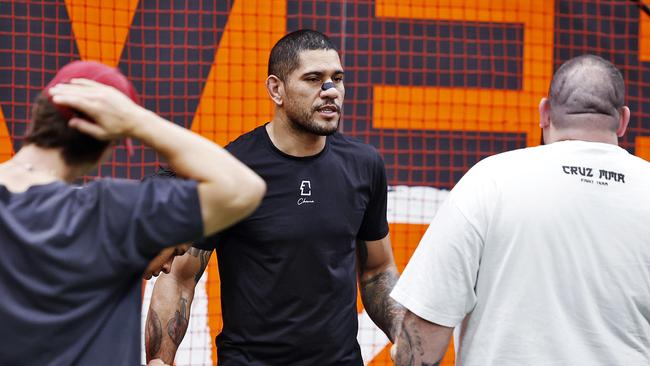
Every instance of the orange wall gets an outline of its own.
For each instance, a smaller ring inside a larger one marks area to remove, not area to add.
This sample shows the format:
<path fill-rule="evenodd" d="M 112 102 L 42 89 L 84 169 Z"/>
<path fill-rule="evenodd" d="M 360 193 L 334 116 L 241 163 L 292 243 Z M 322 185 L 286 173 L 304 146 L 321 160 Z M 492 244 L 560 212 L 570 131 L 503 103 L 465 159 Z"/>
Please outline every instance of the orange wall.
<path fill-rule="evenodd" d="M 530 147 L 539 143 L 539 133 L 537 125 L 537 102 L 546 92 L 553 68 L 554 0 L 503 0 L 464 2 L 452 0 L 378 0 L 374 14 L 380 18 L 438 19 L 522 24 L 524 29 L 523 81 L 521 90 L 498 90 L 469 88 L 414 87 L 374 85 L 373 127 L 378 128 L 508 132 L 522 132 L 527 134 L 527 143 Z M 235 0 L 223 35 L 192 123 L 192 130 L 222 145 L 272 117 L 272 107 L 263 85 L 266 74 L 266 64 L 270 48 L 286 31 L 286 0 Z M 67 0 L 66 4 L 82 59 L 98 60 L 113 66 L 118 64 L 139 1 L 117 1 Z M 391 224 L 391 232 L 397 264 L 400 270 L 404 267 L 425 230 L 427 225 Z M 207 268 L 211 284 L 208 288 L 209 314 L 220 314 L 218 274 L 214 260 Z M 650 61 L 650 17 L 642 16 L 640 31 L 640 59 Z M 0 109 L 0 162 L 14 154 L 5 119 Z M 638 155 L 650 161 L 650 137 L 640 137 L 635 141 Z M 210 316 L 209 323 L 213 339 L 222 327 L 220 316 Z M 390 365 L 387 346 L 370 364 L 375 365 Z M 443 364 L 452 366 L 455 358 L 450 350 Z"/>

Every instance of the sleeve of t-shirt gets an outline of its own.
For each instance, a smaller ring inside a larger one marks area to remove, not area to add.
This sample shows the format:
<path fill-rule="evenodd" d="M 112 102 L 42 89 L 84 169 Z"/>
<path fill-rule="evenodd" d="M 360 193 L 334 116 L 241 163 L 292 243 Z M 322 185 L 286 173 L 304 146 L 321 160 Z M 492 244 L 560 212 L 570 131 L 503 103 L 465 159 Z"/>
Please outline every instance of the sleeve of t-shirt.
<path fill-rule="evenodd" d="M 213 234 L 210 236 L 202 238 L 198 240 L 192 242 L 192 246 L 195 248 L 207 251 L 211 251 L 216 248 L 217 243 L 220 239 L 222 232 L 218 232 L 218 233 Z"/>
<path fill-rule="evenodd" d="M 371 191 L 369 202 L 365 212 L 363 220 L 357 235 L 358 239 L 369 241 L 372 240 L 379 240 L 388 235 L 389 228 L 387 220 L 387 182 L 385 169 L 383 160 L 379 154 L 375 152 L 373 155 L 374 159 L 372 166 Z"/>
<path fill-rule="evenodd" d="M 148 259 L 152 258 L 163 248 L 199 239 L 203 233 L 203 225 L 196 181 L 191 180 L 173 179 L 149 179 L 142 182 L 119 180 L 102 180 L 99 186 L 99 215 L 104 224 L 100 226 L 106 232 L 98 233 L 100 238 L 105 237 L 116 243 L 120 243 L 124 256 L 139 255 Z M 139 253 L 130 253 L 133 247 Z"/>
<path fill-rule="evenodd" d="M 470 171 L 456 186 L 436 214 L 393 290 L 390 295 L 413 313 L 430 322 L 449 327 L 456 327 L 476 305 L 475 286 L 489 218 L 486 214 L 493 196 L 488 197 L 482 196 L 492 189 L 488 179 L 478 172 Z"/>

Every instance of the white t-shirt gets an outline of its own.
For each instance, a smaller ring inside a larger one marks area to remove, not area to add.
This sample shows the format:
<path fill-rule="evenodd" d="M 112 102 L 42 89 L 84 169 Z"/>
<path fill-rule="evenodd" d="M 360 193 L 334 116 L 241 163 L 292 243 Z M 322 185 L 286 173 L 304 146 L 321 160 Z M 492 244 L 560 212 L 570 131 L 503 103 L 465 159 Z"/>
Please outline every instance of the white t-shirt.
<path fill-rule="evenodd" d="M 650 365 L 650 164 L 615 145 L 577 141 L 563 141 L 548 145 L 507 152 L 487 158 L 477 164 L 461 179 L 437 213 L 391 295 L 415 314 L 433 323 L 456 328 L 457 365 L 626 365 Z"/>

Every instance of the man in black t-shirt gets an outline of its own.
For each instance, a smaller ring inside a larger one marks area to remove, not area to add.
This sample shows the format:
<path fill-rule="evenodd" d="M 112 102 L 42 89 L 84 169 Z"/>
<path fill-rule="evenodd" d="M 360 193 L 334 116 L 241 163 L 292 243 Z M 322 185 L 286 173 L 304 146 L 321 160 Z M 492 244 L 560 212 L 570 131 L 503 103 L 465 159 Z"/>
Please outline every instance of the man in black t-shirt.
<path fill-rule="evenodd" d="M 195 240 L 229 226 L 253 211 L 262 199 L 265 184 L 253 172 L 215 144 L 144 109 L 133 102 L 135 94 L 129 81 L 118 70 L 96 62 L 76 61 L 62 68 L 34 103 L 30 125 L 23 147 L 9 160 L 0 165 L 0 292 L 2 299 L 0 310 L 0 365 L 140 365 L 141 276 L 155 273 L 162 262 L 184 247 L 176 244 Z M 135 137 L 164 156 L 187 180 L 159 179 L 142 182 L 112 179 L 99 179 L 78 188 L 70 184 L 95 167 L 112 149 L 112 142 L 121 137 Z M 209 158 L 209 171 L 201 158 Z"/>
<path fill-rule="evenodd" d="M 399 276 L 393 258 L 386 217 L 387 185 L 383 161 L 374 148 L 337 132 L 344 98 L 343 70 L 336 48 L 324 34 L 310 30 L 300 30 L 284 36 L 271 51 L 266 88 L 276 108 L 272 121 L 241 136 L 227 146 L 227 150 L 265 179 L 268 189 L 261 206 L 249 218 L 214 236 L 197 243 L 183 256 L 176 259 L 169 274 L 160 276 L 154 288 L 145 333 L 147 359 L 158 357 L 171 364 L 187 327 L 189 312 L 196 284 L 204 271 L 213 249 L 217 252 L 221 285 L 223 329 L 216 339 L 219 365 L 363 365 L 357 339 L 356 287 L 358 277 L 364 305 L 369 315 L 392 341 L 398 333 L 404 310 L 387 296 Z M 160 322 L 167 327 L 162 332 Z"/>

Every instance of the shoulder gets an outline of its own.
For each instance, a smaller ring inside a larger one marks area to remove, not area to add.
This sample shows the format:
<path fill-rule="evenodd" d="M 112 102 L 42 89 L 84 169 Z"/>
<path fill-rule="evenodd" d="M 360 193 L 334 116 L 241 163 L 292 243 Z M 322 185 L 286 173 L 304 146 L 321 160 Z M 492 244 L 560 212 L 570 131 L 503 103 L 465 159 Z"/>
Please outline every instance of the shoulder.
<path fill-rule="evenodd" d="M 152 200 L 158 197 L 168 197 L 172 194 L 196 194 L 197 186 L 196 181 L 176 178 L 153 177 L 143 181 L 124 179 L 105 178 L 92 182 L 85 186 L 78 189 L 79 195 L 91 196 L 95 196 L 99 199 L 115 201 L 124 201 L 125 204 L 134 204 L 139 200 Z"/>
<path fill-rule="evenodd" d="M 264 142 L 264 136 L 262 135 L 265 131 L 264 130 L 264 124 L 248 132 L 241 135 L 234 140 L 228 143 L 225 147 L 227 151 L 236 156 L 244 154 L 251 149 L 256 149 L 260 144 Z"/>
<path fill-rule="evenodd" d="M 526 148 L 522 148 L 508 151 L 489 156 L 476 163 L 470 170 L 491 170 L 503 168 L 504 169 L 511 169 L 518 164 L 530 164 L 531 160 L 534 156 L 541 155 L 540 147 L 530 147 Z"/>
<path fill-rule="evenodd" d="M 508 181 L 510 178 L 518 176 L 522 171 L 526 171 L 532 168 L 530 164 L 536 164 L 539 160 L 538 156 L 540 153 L 538 147 L 532 147 L 507 151 L 486 157 L 475 164 L 466 172 L 454 187 L 456 191 L 465 189 L 468 187 L 480 186 L 482 190 L 488 187 L 495 187 L 499 185 L 499 182 Z"/>
<path fill-rule="evenodd" d="M 111 178 L 103 178 L 90 182 L 83 186 L 77 188 L 77 192 L 82 195 L 127 192 L 137 189 L 141 183 L 135 180 Z M 145 181 L 146 183 L 149 179 Z"/>
<path fill-rule="evenodd" d="M 344 154 L 348 158 L 352 158 L 352 157 L 369 161 L 380 162 L 382 161 L 381 156 L 375 147 L 364 142 L 357 138 L 351 137 L 338 132 L 336 132 L 330 136 L 330 140 L 331 148 L 336 152 Z"/>

